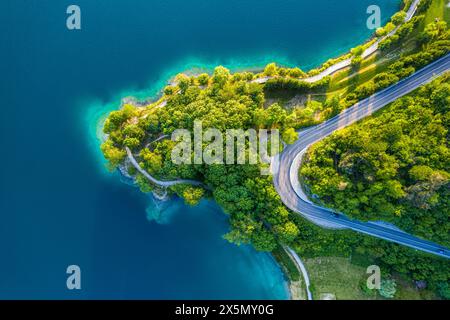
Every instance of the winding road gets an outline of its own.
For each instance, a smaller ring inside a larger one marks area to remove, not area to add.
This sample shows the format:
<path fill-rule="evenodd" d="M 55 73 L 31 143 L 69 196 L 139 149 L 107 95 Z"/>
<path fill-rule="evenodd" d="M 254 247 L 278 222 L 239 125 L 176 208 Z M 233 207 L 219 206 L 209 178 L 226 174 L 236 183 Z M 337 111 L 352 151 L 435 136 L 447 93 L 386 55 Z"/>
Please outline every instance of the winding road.
<path fill-rule="evenodd" d="M 313 83 L 319 81 L 325 77 L 330 76 L 339 71 L 345 68 L 350 66 L 352 61 L 353 57 L 351 57 L 336 63 L 330 66 L 316 75 L 300 79 L 306 82 Z M 375 53 L 378 49 L 380 42 L 396 33 L 400 26 L 396 26 L 391 32 L 375 41 L 375 42 L 366 49 L 364 51 L 361 56 L 362 58 L 366 58 Z M 414 0 L 406 12 L 406 16 L 404 22 L 405 23 L 411 20 L 416 12 L 419 4 L 421 0 Z M 269 80 L 275 78 L 274 76 L 266 76 L 252 80 L 252 82 L 263 84 Z"/>
<path fill-rule="evenodd" d="M 351 219 L 342 214 L 334 212 L 330 209 L 316 205 L 310 201 L 302 189 L 298 176 L 298 172 L 301 165 L 302 157 L 309 146 L 321 140 L 334 132 L 368 116 L 392 102 L 434 79 L 450 69 L 450 53 L 397 83 L 381 91 L 345 110 L 340 114 L 316 126 L 307 129 L 299 133 L 299 138 L 297 142 L 286 147 L 280 157 L 278 169 L 273 178 L 275 187 L 285 205 L 291 210 L 300 214 L 310 221 L 322 227 L 336 229 L 349 229 L 436 255 L 446 258 L 450 258 L 450 249 L 429 241 L 421 239 L 400 230 L 394 226 L 388 224 L 376 222 L 363 222 Z M 138 164 L 130 150 L 126 148 L 128 157 L 133 166 L 150 181 L 160 186 L 167 187 L 178 184 L 203 185 L 198 181 L 181 179 L 169 181 L 161 181 L 151 176 Z"/>
<path fill-rule="evenodd" d="M 141 167 L 134 157 L 131 151 L 128 147 L 124 147 L 126 148 L 127 156 L 132 165 L 143 175 L 150 181 L 155 184 L 159 186 L 166 187 L 168 187 L 179 184 L 188 184 L 200 186 L 203 186 L 203 183 L 199 181 L 183 179 L 179 179 L 167 181 L 158 180 L 152 176 Z"/>
<path fill-rule="evenodd" d="M 310 146 L 328 136 L 334 132 L 370 115 L 383 107 L 427 83 L 450 69 L 450 53 L 399 82 L 363 100 L 327 121 L 299 133 L 299 139 L 293 145 L 287 146 L 280 156 L 280 163 L 278 171 L 274 175 L 274 185 L 284 204 L 289 208 L 312 222 L 324 227 L 340 229 L 349 229 L 372 236 L 403 245 L 422 251 L 446 258 L 450 258 L 450 249 L 429 241 L 418 238 L 388 225 L 371 222 L 363 222 L 351 219 L 344 215 L 314 204 L 309 200 L 301 188 L 298 176 L 298 170 L 301 164 L 302 156 Z"/>

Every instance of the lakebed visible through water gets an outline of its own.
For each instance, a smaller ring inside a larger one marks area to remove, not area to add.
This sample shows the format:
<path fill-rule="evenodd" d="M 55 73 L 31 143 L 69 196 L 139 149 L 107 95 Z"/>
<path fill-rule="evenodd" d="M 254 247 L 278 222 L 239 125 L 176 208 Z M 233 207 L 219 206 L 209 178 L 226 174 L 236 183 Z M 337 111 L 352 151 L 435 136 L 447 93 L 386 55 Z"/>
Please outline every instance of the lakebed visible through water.
<path fill-rule="evenodd" d="M 110 111 L 118 108 L 122 97 L 135 96 L 139 98 L 156 97 L 167 81 L 178 72 L 197 68 L 210 71 L 220 63 L 233 70 L 259 68 L 272 61 L 289 66 L 296 65 L 306 70 L 342 53 L 364 41 L 373 31 L 366 29 L 367 7 L 372 4 L 380 5 L 384 23 L 399 8 L 399 1 L 387 0 L 300 1 L 230 0 L 203 1 L 199 0 L 129 1 L 98 1 L 78 0 L 82 15 L 82 30 L 70 31 L 65 28 L 66 5 L 60 1 L 13 1 L 0 4 L 0 17 L 6 26 L 1 32 L 7 48 L 3 53 L 4 75 L 8 82 L 2 85 L 3 115 L 0 119 L 3 149 L 8 151 L 8 157 L 2 157 L 0 248 L 0 298 L 92 298 L 217 299 L 224 298 L 287 299 L 288 294 L 284 276 L 272 257 L 246 246 L 236 247 L 221 238 L 228 230 L 227 217 L 215 203 L 203 200 L 198 207 L 187 207 L 180 199 L 158 202 L 122 181 L 117 173 L 107 173 L 99 148 L 100 121 Z M 66 267 L 73 264 L 79 265 L 82 272 L 82 290 L 69 291 L 66 287 Z"/>

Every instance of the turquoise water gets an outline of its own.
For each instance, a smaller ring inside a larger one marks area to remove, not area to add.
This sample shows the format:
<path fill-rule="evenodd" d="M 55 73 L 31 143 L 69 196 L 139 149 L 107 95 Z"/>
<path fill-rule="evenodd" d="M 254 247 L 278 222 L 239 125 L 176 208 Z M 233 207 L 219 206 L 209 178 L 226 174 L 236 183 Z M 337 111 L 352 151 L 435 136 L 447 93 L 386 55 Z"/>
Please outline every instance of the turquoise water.
<path fill-rule="evenodd" d="M 245 246 L 239 247 L 229 244 L 220 237 L 228 231 L 227 217 L 214 203 L 205 201 L 195 208 L 185 206 L 179 199 L 160 204 L 120 180 L 120 176 L 106 172 L 98 147 L 97 132 L 99 121 L 108 111 L 118 107 L 121 97 L 129 95 L 154 96 L 171 76 L 186 69 L 199 68 L 209 70 L 218 63 L 235 70 L 259 67 L 272 61 L 290 66 L 297 65 L 307 70 L 329 58 L 337 56 L 367 38 L 371 32 L 365 28 L 367 5 L 379 4 L 384 22 L 398 9 L 399 1 L 389 0 L 300 0 L 278 1 L 256 0 L 190 0 L 139 1 L 97 0 L 76 0 L 82 11 L 82 31 L 68 31 L 65 26 L 66 8 L 71 3 L 64 1 L 41 1 L 7 0 L 0 3 L 1 67 L 1 99 L 0 135 L 2 144 L 0 198 L 0 298 L 225 298 L 286 299 L 287 295 L 283 274 L 271 257 Z M 80 265 L 82 272 L 82 291 L 66 290 L 66 267 L 72 264 Z"/>

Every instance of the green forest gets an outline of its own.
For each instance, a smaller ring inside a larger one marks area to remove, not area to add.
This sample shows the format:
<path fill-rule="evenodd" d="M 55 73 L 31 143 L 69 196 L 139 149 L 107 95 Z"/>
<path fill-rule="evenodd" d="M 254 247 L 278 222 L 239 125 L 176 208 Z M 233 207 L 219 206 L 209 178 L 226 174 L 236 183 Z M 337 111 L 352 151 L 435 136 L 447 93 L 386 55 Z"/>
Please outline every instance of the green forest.
<path fill-rule="evenodd" d="M 168 180 L 175 178 L 192 179 L 204 182 L 207 188 L 182 185 L 173 186 L 170 190 L 184 198 L 188 204 L 194 205 L 204 196 L 212 196 L 230 217 L 231 231 L 224 237 L 235 243 L 252 243 L 257 250 L 271 251 L 280 243 L 287 244 L 298 236 L 298 230 L 275 190 L 270 176 L 261 176 L 260 165 L 192 164 L 175 165 L 171 158 L 172 150 L 176 142 L 169 139 L 160 140 L 154 144 L 152 141 L 179 128 L 192 130 L 195 120 L 202 120 L 204 128 L 216 128 L 222 131 L 232 128 L 240 129 L 257 128 L 278 129 L 287 140 L 295 141 L 296 135 L 292 128 L 289 114 L 276 103 L 266 108 L 264 106 L 264 94 L 262 85 L 248 82 L 254 74 L 239 73 L 232 75 L 224 67 L 217 67 L 211 77 L 206 74 L 195 77 L 177 76 L 177 88 L 170 86 L 165 89 L 167 103 L 164 108 L 158 108 L 149 112 L 128 106 L 111 114 L 105 124 L 104 130 L 110 137 L 102 146 L 105 157 L 110 160 L 110 165 L 117 165 L 126 157 L 122 147 L 127 146 L 137 154 L 141 167 L 154 176 Z M 139 173 L 135 179 L 143 192 L 149 192 L 155 188 Z"/>
<path fill-rule="evenodd" d="M 169 138 L 175 129 L 193 129 L 194 120 L 202 120 L 204 128 L 213 127 L 223 132 L 228 129 L 256 129 L 279 130 L 283 141 L 290 145 L 298 138 L 295 130 L 320 123 L 375 92 L 396 82 L 450 51 L 449 31 L 445 22 L 437 20 L 424 24 L 424 18 L 419 16 L 403 28 L 398 38 L 390 39 L 391 43 L 383 45 L 382 50 L 386 55 L 398 49 L 403 40 L 412 38 L 416 48 L 383 66 L 382 70 L 363 83 L 351 84 L 341 92 L 332 90 L 332 77 L 326 77 L 312 84 L 302 80 L 308 74 L 297 68 L 284 68 L 271 63 L 259 74 L 248 72 L 232 73 L 224 67 L 217 67 L 212 74 L 189 76 L 180 74 L 164 89 L 160 100 L 147 104 L 124 103 L 120 110 L 111 112 L 105 122 L 103 130 L 107 137 L 101 148 L 111 170 L 119 167 L 132 176 L 142 192 L 161 192 L 160 187 L 154 185 L 126 161 L 127 155 L 125 148 L 129 148 L 141 167 L 151 175 L 159 180 L 188 179 L 202 182 L 202 186 L 183 184 L 170 187 L 168 191 L 183 198 L 188 205 L 195 205 L 204 197 L 213 198 L 229 217 L 230 230 L 224 237 L 231 242 L 238 244 L 252 244 L 257 250 L 280 253 L 280 246 L 288 245 L 303 257 L 336 256 L 364 256 L 368 262 L 380 264 L 387 274 L 394 272 L 400 273 L 413 280 L 427 280 L 428 286 L 444 297 L 450 297 L 448 285 L 450 269 L 446 260 L 381 240 L 348 231 L 331 231 L 315 226 L 285 207 L 275 189 L 271 177 L 260 175 L 264 163 L 239 165 L 215 164 L 174 164 L 170 158 L 176 142 Z M 335 134 L 311 148 L 299 174 L 317 201 L 361 220 L 376 219 L 390 221 L 407 231 L 449 246 L 449 160 L 448 137 L 450 94 L 449 76 L 446 75 L 409 96 L 399 100 L 372 117 Z M 294 94 L 309 95 L 323 95 L 323 99 L 307 99 L 303 105 L 290 108 L 284 107 L 284 100 Z M 352 65 L 351 71 L 358 76 L 358 68 L 365 62 L 358 58 Z M 425 13 L 430 2 L 426 0 L 418 12 Z M 265 83 L 257 83 L 262 76 L 270 79 Z M 362 49 L 354 49 L 351 54 L 357 55 Z M 399 17 L 393 17 L 393 23 L 399 23 Z M 321 68 L 311 71 L 309 75 L 316 74 Z"/>
<path fill-rule="evenodd" d="M 312 147 L 309 152 L 300 172 L 303 180 L 310 187 L 310 192 L 318 197 L 322 203 L 357 219 L 390 221 L 404 230 L 447 246 L 450 245 L 449 233 L 450 229 L 449 212 L 450 149 L 448 145 L 450 116 L 450 75 L 447 75 L 424 87 L 413 95 L 400 99 L 374 116 L 358 124 L 339 131 Z"/>
<path fill-rule="evenodd" d="M 373 116 L 345 129 L 338 131 L 309 149 L 299 174 L 315 201 L 343 212 L 352 217 L 364 220 L 380 220 L 391 221 L 404 230 L 448 246 L 450 225 L 449 188 L 449 150 L 448 146 L 450 117 L 450 75 L 446 74 L 412 94 L 396 101 Z M 431 288 L 436 289 L 443 298 L 450 298 L 448 283 L 450 276 L 450 266 L 446 260 L 429 256 L 391 243 L 347 231 L 335 232 L 323 230 L 299 219 L 297 225 L 300 231 L 296 249 L 304 256 L 353 255 L 363 255 L 375 263 L 382 265 L 387 273 L 398 272 L 416 280 L 426 280 Z"/>

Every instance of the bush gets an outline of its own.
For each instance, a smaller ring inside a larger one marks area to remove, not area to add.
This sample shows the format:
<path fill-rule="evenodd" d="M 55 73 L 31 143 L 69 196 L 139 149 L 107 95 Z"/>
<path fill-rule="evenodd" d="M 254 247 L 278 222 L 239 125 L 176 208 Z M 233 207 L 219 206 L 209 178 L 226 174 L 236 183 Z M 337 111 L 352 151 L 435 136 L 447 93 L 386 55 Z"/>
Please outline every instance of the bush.
<path fill-rule="evenodd" d="M 197 79 L 199 84 L 203 86 L 207 85 L 209 80 L 209 75 L 205 73 L 204 73 L 200 75 L 199 75 Z"/>
<path fill-rule="evenodd" d="M 382 297 L 391 299 L 394 298 L 396 291 L 396 286 L 397 286 L 394 280 L 392 279 L 385 279 L 387 280 L 382 280 L 380 285 L 381 285 L 379 292 Z"/>
<path fill-rule="evenodd" d="M 277 67 L 275 63 L 271 63 L 267 65 L 264 70 L 264 75 L 268 76 L 272 76 L 277 75 L 278 71 L 277 72 Z"/>
<path fill-rule="evenodd" d="M 392 16 L 391 21 L 394 25 L 399 25 L 405 21 L 406 17 L 406 12 L 402 11 L 398 12 Z"/>

